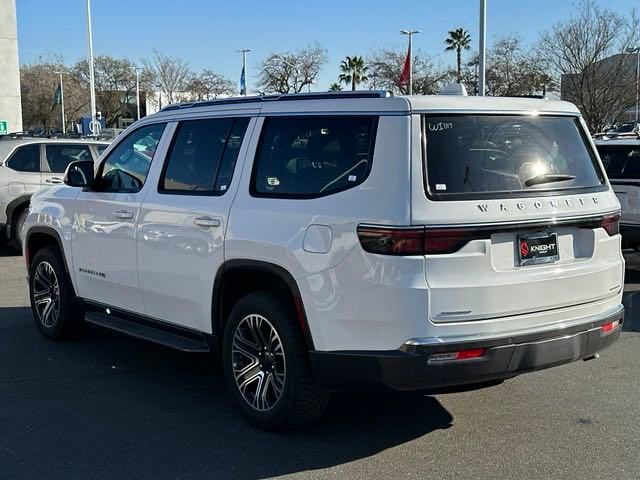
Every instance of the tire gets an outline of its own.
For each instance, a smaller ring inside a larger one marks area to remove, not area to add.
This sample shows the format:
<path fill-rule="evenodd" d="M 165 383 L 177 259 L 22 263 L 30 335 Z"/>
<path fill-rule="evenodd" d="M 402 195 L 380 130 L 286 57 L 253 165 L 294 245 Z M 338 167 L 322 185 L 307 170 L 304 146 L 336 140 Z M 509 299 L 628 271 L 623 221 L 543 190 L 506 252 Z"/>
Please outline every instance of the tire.
<path fill-rule="evenodd" d="M 12 230 L 12 237 L 14 245 L 21 254 L 22 252 L 22 228 L 26 220 L 29 210 L 27 206 L 21 210 L 14 221 L 11 228 Z"/>
<path fill-rule="evenodd" d="M 80 332 L 83 323 L 80 309 L 75 305 L 73 289 L 70 281 L 57 249 L 53 247 L 45 247 L 36 253 L 29 267 L 29 293 L 31 306 L 34 319 L 39 330 L 46 337 L 53 340 L 61 340 L 69 338 Z"/>
<path fill-rule="evenodd" d="M 330 395 L 313 382 L 306 346 L 298 327 L 292 307 L 285 300 L 269 292 L 254 292 L 242 297 L 234 306 L 225 325 L 222 350 L 224 371 L 227 385 L 245 417 L 258 427 L 267 430 L 283 430 L 303 426 L 315 420 L 323 413 Z"/>

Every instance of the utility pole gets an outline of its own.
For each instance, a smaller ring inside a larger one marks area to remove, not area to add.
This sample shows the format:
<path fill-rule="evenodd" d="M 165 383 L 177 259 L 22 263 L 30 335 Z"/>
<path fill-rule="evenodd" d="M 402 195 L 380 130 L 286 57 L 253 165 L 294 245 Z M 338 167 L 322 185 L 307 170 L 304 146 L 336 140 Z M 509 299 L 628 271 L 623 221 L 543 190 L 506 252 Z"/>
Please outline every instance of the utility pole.
<path fill-rule="evenodd" d="M 400 33 L 404 35 L 409 35 L 409 47 L 408 51 L 409 63 L 409 95 L 412 95 L 413 91 L 412 89 L 413 79 L 413 67 L 412 44 L 412 36 L 415 34 L 422 33 L 418 30 L 401 30 Z"/>
<path fill-rule="evenodd" d="M 137 120 L 140 120 L 140 94 L 139 81 L 140 67 L 136 66 L 132 67 L 134 68 L 136 75 L 136 94 L 137 116 Z"/>
<path fill-rule="evenodd" d="M 65 110 L 64 107 L 64 98 L 63 77 L 63 73 L 65 72 L 60 71 L 59 72 L 55 72 L 53 73 L 59 74 L 60 88 L 60 93 L 61 113 L 62 131 L 63 135 L 66 134 Z"/>
<path fill-rule="evenodd" d="M 91 114 L 90 133 L 93 135 L 99 135 L 100 131 L 100 125 L 96 119 L 96 104 L 95 89 L 94 66 L 93 44 L 91 20 L 91 0 L 87 0 L 86 4 L 87 8 L 87 20 L 88 42 L 88 59 L 90 83 L 90 102 Z"/>
<path fill-rule="evenodd" d="M 241 80 L 241 90 L 243 90 L 243 93 L 241 92 L 245 97 L 247 94 L 247 81 L 246 58 L 246 54 L 252 50 L 250 49 L 242 49 L 237 52 L 242 53 L 243 65 Z"/>
<path fill-rule="evenodd" d="M 479 71 L 478 88 L 480 96 L 485 96 L 486 80 L 485 76 L 486 72 L 486 0 L 480 0 L 480 7 L 479 50 Z"/>

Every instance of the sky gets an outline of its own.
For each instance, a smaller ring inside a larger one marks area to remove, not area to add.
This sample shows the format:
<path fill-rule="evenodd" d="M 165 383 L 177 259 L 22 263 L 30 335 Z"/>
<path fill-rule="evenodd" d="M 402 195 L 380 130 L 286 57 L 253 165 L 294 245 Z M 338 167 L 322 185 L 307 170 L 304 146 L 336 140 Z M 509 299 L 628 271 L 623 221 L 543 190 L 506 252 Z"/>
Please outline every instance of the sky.
<path fill-rule="evenodd" d="M 249 90 L 255 85 L 258 63 L 271 53 L 295 50 L 316 42 L 328 50 L 328 61 L 319 75 L 317 89 L 324 90 L 337 79 L 339 62 L 347 55 L 366 55 L 373 50 L 393 46 L 406 48 L 406 37 L 400 35 L 399 29 L 418 29 L 423 33 L 414 36 L 414 48 L 432 56 L 435 63 L 455 64 L 455 53 L 444 51 L 444 40 L 449 30 L 461 27 L 471 32 L 473 49 L 478 48 L 478 26 L 479 0 L 350 0 L 322 0 L 318 1 L 282 0 L 221 2 L 217 0 L 92 0 L 94 53 L 125 57 L 135 62 L 151 56 L 154 48 L 168 55 L 183 57 L 194 71 L 208 68 L 239 82 L 241 67 L 240 48 L 251 48 L 247 61 Z M 47 54 L 61 54 L 67 64 L 87 56 L 86 0 L 16 0 L 20 63 L 30 63 Z M 487 0 L 487 39 L 489 46 L 496 39 L 512 33 L 518 33 L 527 44 L 536 40 L 539 33 L 570 17 L 577 4 L 572 0 Z M 640 0 L 596 0 L 600 4 L 626 14 L 634 7 L 640 8 Z"/>

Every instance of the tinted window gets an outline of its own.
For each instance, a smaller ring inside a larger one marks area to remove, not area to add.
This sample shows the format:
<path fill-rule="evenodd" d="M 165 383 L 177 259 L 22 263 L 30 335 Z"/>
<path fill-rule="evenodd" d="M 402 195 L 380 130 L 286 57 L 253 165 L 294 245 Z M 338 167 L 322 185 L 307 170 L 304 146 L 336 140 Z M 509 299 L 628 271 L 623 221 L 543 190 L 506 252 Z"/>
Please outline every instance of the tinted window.
<path fill-rule="evenodd" d="M 224 193 L 230 182 L 241 142 L 249 119 L 220 118 L 186 121 L 180 123 L 160 183 L 160 190 L 168 192 L 195 192 Z"/>
<path fill-rule="evenodd" d="M 107 145 L 97 144 L 96 147 L 98 154 L 98 155 L 102 155 L 102 154 L 106 149 L 109 146 Z"/>
<path fill-rule="evenodd" d="M 590 187 L 598 187 L 604 183 L 604 177 L 574 117 L 470 115 L 453 116 L 425 116 L 423 124 L 426 148 L 426 169 L 430 194 L 437 197 L 458 194 L 474 197 L 502 192 L 539 191 L 560 191 Z"/>
<path fill-rule="evenodd" d="M 257 157 L 252 188 L 252 194 L 288 197 L 315 197 L 325 195 L 350 188 L 363 182 L 369 172 L 373 156 L 374 139 L 377 121 L 376 117 L 366 117 L 326 116 L 322 117 L 274 117 L 266 120 Z"/>
<path fill-rule="evenodd" d="M 640 179 L 640 145 L 598 145 L 598 150 L 608 176 L 612 179 Z"/>
<path fill-rule="evenodd" d="M 136 192 L 141 189 L 145 181 L 158 144 L 166 124 L 155 124 L 139 128 L 131 133 L 115 147 L 101 165 L 98 175 L 100 190 L 110 192 Z"/>
<path fill-rule="evenodd" d="M 24 172 L 40 172 L 40 144 L 31 144 L 33 145 L 28 145 L 17 148 L 13 154 L 8 160 L 7 165 L 14 170 Z"/>
<path fill-rule="evenodd" d="M 47 163 L 51 172 L 56 173 L 64 173 L 69 163 L 81 160 L 92 160 L 92 156 L 87 145 L 75 145 L 53 144 L 49 144 L 45 147 Z"/>

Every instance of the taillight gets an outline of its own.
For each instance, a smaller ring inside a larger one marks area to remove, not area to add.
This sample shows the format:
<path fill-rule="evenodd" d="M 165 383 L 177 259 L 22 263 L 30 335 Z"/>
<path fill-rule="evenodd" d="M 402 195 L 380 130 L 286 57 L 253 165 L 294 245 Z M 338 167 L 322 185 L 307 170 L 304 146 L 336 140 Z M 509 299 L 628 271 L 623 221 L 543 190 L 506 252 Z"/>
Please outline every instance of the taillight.
<path fill-rule="evenodd" d="M 604 324 L 601 326 L 601 330 L 603 334 L 607 334 L 611 332 L 617 328 L 620 324 L 620 319 L 615 321 Z"/>
<path fill-rule="evenodd" d="M 619 227 L 620 213 L 615 213 L 617 214 L 609 215 L 602 218 L 601 227 L 605 229 L 605 230 L 610 236 L 615 235 L 619 233 Z"/>
<path fill-rule="evenodd" d="M 486 349 L 482 348 L 477 349 L 463 350 L 459 351 L 443 353 L 439 353 L 433 354 L 429 356 L 428 363 L 432 363 L 445 362 L 465 360 L 477 359 L 481 358 L 485 355 Z"/>
<path fill-rule="evenodd" d="M 371 253 L 390 255 L 412 255 L 445 254 L 456 252 L 470 241 L 478 239 L 489 239 L 492 231 L 469 228 L 431 228 L 427 227 L 413 228 L 396 228 L 369 226 L 359 226 L 357 230 L 360 241 L 364 250 Z"/>
<path fill-rule="evenodd" d="M 360 242 L 364 250 L 371 253 L 390 255 L 424 255 L 424 228 L 397 228 L 379 227 L 359 226 L 357 231 Z"/>

